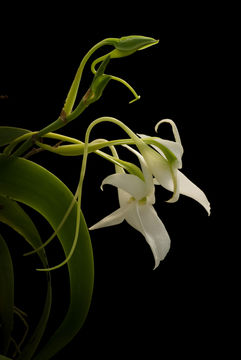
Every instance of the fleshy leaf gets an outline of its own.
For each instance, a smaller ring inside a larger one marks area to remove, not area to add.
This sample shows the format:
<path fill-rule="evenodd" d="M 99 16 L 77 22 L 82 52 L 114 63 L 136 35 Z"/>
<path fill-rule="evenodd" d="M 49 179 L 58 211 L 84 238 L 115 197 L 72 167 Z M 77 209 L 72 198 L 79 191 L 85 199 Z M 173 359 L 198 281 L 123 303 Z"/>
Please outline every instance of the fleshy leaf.
<path fill-rule="evenodd" d="M 38 247 L 42 244 L 40 236 L 34 224 L 30 218 L 26 213 L 20 206 L 20 205 L 13 200 L 0 196 L 0 221 L 8 225 L 21 235 L 34 249 Z M 45 301 L 42 314 L 38 324 L 35 329 L 29 341 L 23 349 L 20 356 L 19 356 L 18 360 L 22 359 L 27 360 L 31 358 L 35 351 L 42 337 L 46 327 L 50 312 L 51 305 L 52 301 L 52 290 L 51 285 L 50 274 L 46 274 L 47 285 L 47 289 Z M 37 253 L 44 267 L 47 268 L 48 264 L 45 252 L 45 249 Z"/>
<path fill-rule="evenodd" d="M 13 321 L 14 299 L 14 278 L 13 267 L 12 263 L 11 256 L 6 243 L 0 234 L 0 296 L 0 348 L 2 353 L 6 354 L 9 346 L 11 334 L 13 326 Z M 0 359 L 5 358 L 0 355 Z"/>
<path fill-rule="evenodd" d="M 72 201 L 73 195 L 70 191 L 58 178 L 42 167 L 26 159 L 14 158 L 8 158 L 4 155 L 0 155 L 0 194 L 10 197 L 31 207 L 43 215 L 55 231 Z M 37 354 L 33 360 L 46 360 L 50 359 L 60 350 L 71 341 L 81 328 L 86 318 L 89 308 L 92 296 L 94 271 L 93 270 L 93 259 L 92 248 L 88 230 L 83 216 L 81 212 L 79 239 L 75 251 L 68 265 L 70 288 L 70 302 L 68 311 L 59 327 L 41 350 Z M 59 239 L 67 256 L 71 248 L 74 235 L 76 216 L 77 204 L 75 204 L 68 218 L 65 222 L 58 234 Z"/>
<path fill-rule="evenodd" d="M 24 129 L 15 127 L 1 126 L 0 127 L 0 146 L 3 146 L 8 144 L 12 141 L 18 137 L 27 133 L 31 131 Z"/>

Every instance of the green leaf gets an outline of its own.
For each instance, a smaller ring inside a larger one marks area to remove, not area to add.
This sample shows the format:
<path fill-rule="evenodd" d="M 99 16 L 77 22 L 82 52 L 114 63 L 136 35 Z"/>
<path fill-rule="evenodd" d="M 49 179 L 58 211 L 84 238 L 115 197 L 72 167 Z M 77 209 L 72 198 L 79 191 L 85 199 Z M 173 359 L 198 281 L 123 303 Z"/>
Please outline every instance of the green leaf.
<path fill-rule="evenodd" d="M 11 197 L 17 201 L 24 203 L 36 210 L 46 218 L 55 231 L 73 199 L 73 195 L 69 190 L 59 179 L 42 167 L 28 160 L 19 158 L 8 158 L 4 155 L 0 155 L 0 194 Z M 81 328 L 86 318 L 92 297 L 94 273 L 92 248 L 88 230 L 83 216 L 81 212 L 80 233 L 75 251 L 71 259 L 68 263 L 68 267 L 70 284 L 70 302 L 68 311 L 62 323 L 52 336 L 44 347 L 36 356 L 33 360 L 48 360 L 67 344 L 68 344 Z M 75 204 L 68 218 L 62 227 L 58 234 L 66 256 L 71 248 L 74 235 L 77 205 Z"/>
<path fill-rule="evenodd" d="M 26 213 L 20 206 L 20 205 L 13 200 L 0 196 L 0 221 L 8 225 L 21 235 L 31 246 L 35 249 L 42 245 L 42 242 L 39 234 L 34 224 L 30 218 Z M 46 297 L 45 302 L 40 320 L 27 344 L 23 349 L 19 358 L 18 359 L 22 359 L 27 360 L 31 358 L 40 342 L 45 330 L 49 316 L 52 300 L 52 292 L 50 275 L 49 273 L 46 274 L 47 288 Z M 44 249 L 37 253 L 44 267 L 44 268 L 48 268 L 48 264 L 46 255 Z"/>
<path fill-rule="evenodd" d="M 0 356 L 0 360 L 13 360 L 11 358 L 1 355 Z"/>
<path fill-rule="evenodd" d="M 27 133 L 31 131 L 24 129 L 15 127 L 1 126 L 0 127 L 0 146 L 3 146 L 8 144 L 12 141 L 18 137 Z"/>
<path fill-rule="evenodd" d="M 0 234 L 0 294 L 1 292 L 0 299 L 0 344 L 1 352 L 6 353 L 8 349 L 10 341 L 11 334 L 13 326 L 14 297 L 14 278 L 13 267 L 12 263 L 11 256 L 6 243 Z"/>
<path fill-rule="evenodd" d="M 42 245 L 41 239 L 37 229 L 27 213 L 23 210 L 17 202 L 9 198 L 0 195 L 0 221 L 8 225 L 12 228 L 22 236 L 23 236 L 26 241 L 35 249 Z M 48 265 L 47 259 L 45 253 L 42 251 L 38 253 L 38 254 L 44 266 Z"/>

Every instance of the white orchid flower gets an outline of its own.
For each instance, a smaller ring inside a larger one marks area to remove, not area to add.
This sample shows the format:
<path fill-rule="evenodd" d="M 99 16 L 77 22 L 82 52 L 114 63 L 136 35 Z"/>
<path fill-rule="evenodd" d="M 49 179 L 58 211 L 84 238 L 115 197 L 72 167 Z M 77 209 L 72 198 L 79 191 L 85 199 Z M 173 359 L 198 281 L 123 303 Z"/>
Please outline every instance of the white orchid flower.
<path fill-rule="evenodd" d="M 157 137 L 149 137 L 145 135 L 141 135 L 137 136 L 133 131 L 120 121 L 111 117 L 103 117 L 98 119 L 97 119 L 90 125 L 90 129 L 99 123 L 107 121 L 114 123 L 122 128 L 130 137 L 134 142 L 134 143 L 143 157 L 150 171 L 153 175 L 155 179 L 155 184 L 161 185 L 165 188 L 174 193 L 169 201 L 170 202 L 174 202 L 178 200 L 180 194 L 183 194 L 192 198 L 199 202 L 206 210 L 210 215 L 210 204 L 204 192 L 194 184 L 179 170 L 182 166 L 182 159 L 183 149 L 177 127 L 173 121 L 169 119 L 164 119 L 157 123 L 155 129 L 156 131 L 160 124 L 166 122 L 171 124 L 175 140 L 175 141 L 164 140 Z M 148 138 L 148 142 L 151 146 L 143 141 L 144 137 Z"/>
<path fill-rule="evenodd" d="M 157 123 L 155 128 L 156 130 L 161 123 L 167 122 L 171 124 L 175 140 L 176 141 L 169 141 L 158 138 L 154 138 L 154 143 L 152 144 L 153 150 L 148 145 L 138 149 L 140 150 L 150 170 L 155 178 L 155 184 L 161 185 L 166 189 L 173 192 L 173 197 L 167 202 L 174 202 L 178 200 L 180 194 L 182 194 L 192 198 L 201 204 L 205 208 L 210 216 L 210 204 L 204 192 L 193 183 L 179 170 L 182 166 L 182 161 L 183 149 L 177 127 L 173 121 L 169 119 L 164 119 Z M 146 138 L 146 135 L 138 135 L 142 138 Z"/>
<path fill-rule="evenodd" d="M 117 187 L 119 200 L 120 208 L 115 211 L 91 227 L 90 230 L 119 224 L 125 220 L 134 228 L 142 234 L 151 248 L 155 261 L 155 265 L 154 269 L 159 265 L 160 261 L 164 259 L 170 248 L 170 239 L 164 225 L 158 216 L 153 206 L 155 202 L 153 177 L 148 168 L 143 157 L 136 151 L 130 148 L 128 148 L 138 156 L 142 169 L 144 182 L 139 176 L 131 174 L 126 174 L 122 168 L 120 172 L 110 175 L 103 180 L 102 185 L 109 184 Z"/>

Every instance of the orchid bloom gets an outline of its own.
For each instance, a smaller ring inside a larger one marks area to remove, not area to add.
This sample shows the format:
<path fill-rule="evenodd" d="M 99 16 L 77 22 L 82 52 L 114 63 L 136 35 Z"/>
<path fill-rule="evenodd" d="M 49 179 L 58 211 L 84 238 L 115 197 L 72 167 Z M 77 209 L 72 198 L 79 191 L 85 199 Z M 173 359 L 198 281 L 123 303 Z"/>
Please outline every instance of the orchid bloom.
<path fill-rule="evenodd" d="M 182 167 L 182 159 L 183 149 L 177 127 L 173 121 L 169 119 L 164 119 L 157 123 L 155 128 L 156 130 L 161 123 L 167 122 L 171 124 L 175 140 L 176 141 L 170 141 L 155 137 L 153 142 L 152 147 L 146 145 L 139 149 L 141 152 L 151 172 L 155 178 L 155 185 L 161 185 L 166 189 L 173 192 L 173 195 L 168 202 L 174 202 L 178 200 L 180 194 L 183 194 L 194 199 L 202 205 L 210 216 L 210 204 L 204 192 L 188 179 L 180 170 Z M 147 135 L 140 135 L 141 138 L 147 138 Z"/>
<path fill-rule="evenodd" d="M 127 147 L 138 156 L 141 166 L 143 175 L 143 179 L 135 175 L 125 173 L 123 169 L 116 167 L 117 173 L 110 175 L 103 180 L 102 185 L 109 184 L 117 187 L 119 200 L 120 208 L 115 211 L 91 227 L 90 230 L 119 224 L 125 220 L 143 235 L 151 248 L 155 261 L 155 265 L 154 269 L 159 265 L 160 261 L 164 259 L 170 248 L 170 239 L 164 225 L 158 216 L 153 206 L 155 202 L 155 198 L 154 194 L 155 188 L 152 175 L 149 170 L 145 161 L 141 154 L 127 146 Z"/>
<path fill-rule="evenodd" d="M 136 146 L 143 157 L 147 166 L 154 177 L 155 185 L 161 185 L 165 188 L 174 193 L 168 202 L 176 202 L 178 199 L 180 194 L 183 194 L 192 198 L 201 204 L 210 215 L 210 204 L 204 192 L 193 183 L 179 170 L 182 166 L 182 161 L 183 149 L 177 127 L 173 121 L 169 119 L 165 119 L 158 122 L 155 128 L 155 131 L 161 123 L 168 122 L 172 127 L 175 141 L 165 140 L 158 137 L 151 137 L 144 135 L 136 135 L 133 131 L 120 121 L 112 117 L 102 117 L 92 122 L 89 128 L 89 131 L 97 124 L 105 121 L 114 123 L 122 128 L 129 136 Z M 146 142 L 142 141 L 146 137 Z"/>

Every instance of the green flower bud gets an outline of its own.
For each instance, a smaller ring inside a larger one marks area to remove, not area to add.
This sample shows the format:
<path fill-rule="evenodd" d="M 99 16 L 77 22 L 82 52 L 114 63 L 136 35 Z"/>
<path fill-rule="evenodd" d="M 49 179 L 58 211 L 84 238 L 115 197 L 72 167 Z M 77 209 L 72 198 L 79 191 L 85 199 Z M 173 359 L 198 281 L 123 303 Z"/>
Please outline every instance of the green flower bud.
<path fill-rule="evenodd" d="M 110 56 L 107 56 L 103 62 L 101 64 L 98 69 L 96 73 L 89 89 L 85 95 L 83 99 L 85 103 L 87 106 L 92 103 L 96 101 L 101 97 L 104 90 L 106 86 L 111 79 L 111 76 L 109 75 L 104 74 L 106 67 L 110 60 Z"/>
<path fill-rule="evenodd" d="M 105 55 L 98 58 L 92 63 L 91 68 L 92 71 L 95 75 L 91 88 L 89 88 L 93 90 L 93 86 L 97 86 L 101 90 L 99 98 L 101 95 L 105 86 L 106 86 L 110 79 L 118 81 L 124 84 L 134 95 L 134 99 L 130 103 L 134 102 L 140 98 L 132 87 L 124 80 L 114 76 L 107 77 L 104 73 L 104 71 L 101 72 L 101 79 L 99 73 L 101 68 L 105 68 L 111 58 L 119 58 L 131 55 L 135 52 L 146 48 L 156 44 L 160 41 L 152 38 L 141 36 L 134 35 L 132 36 L 123 37 L 119 39 L 116 38 L 106 39 L 105 45 L 112 45 L 115 49 Z M 91 99 L 94 99 L 90 101 L 92 102 L 96 100 L 95 94 L 89 92 L 87 93 L 89 101 Z M 95 66 L 102 61 L 102 63 L 100 66 L 96 72 Z"/>
<path fill-rule="evenodd" d="M 115 58 L 124 57 L 132 54 L 137 51 L 142 50 L 153 45 L 157 44 L 159 41 L 152 38 L 141 36 L 136 36 L 129 36 L 120 38 L 118 42 L 117 42 L 112 45 L 116 48 L 109 54 L 111 58 Z"/>
<path fill-rule="evenodd" d="M 111 76 L 103 74 L 94 80 L 91 86 L 85 95 L 83 99 L 85 103 L 87 106 L 92 103 L 96 101 L 101 97 L 104 90 L 108 83 L 111 79 Z"/>
<path fill-rule="evenodd" d="M 115 49 L 110 52 L 107 54 L 98 58 L 92 63 L 91 68 L 92 72 L 94 73 L 96 72 L 95 67 L 98 63 L 104 60 L 107 56 L 111 58 L 119 58 L 128 56 L 136 52 L 137 51 L 142 50 L 158 43 L 159 41 L 152 38 L 141 36 L 134 35 L 136 36 L 131 36 L 123 37 L 119 39 L 115 38 L 110 39 L 109 38 L 105 45 L 112 45 Z"/>

